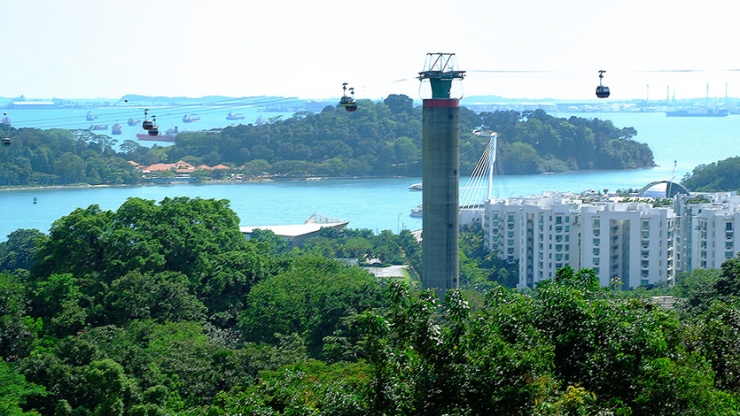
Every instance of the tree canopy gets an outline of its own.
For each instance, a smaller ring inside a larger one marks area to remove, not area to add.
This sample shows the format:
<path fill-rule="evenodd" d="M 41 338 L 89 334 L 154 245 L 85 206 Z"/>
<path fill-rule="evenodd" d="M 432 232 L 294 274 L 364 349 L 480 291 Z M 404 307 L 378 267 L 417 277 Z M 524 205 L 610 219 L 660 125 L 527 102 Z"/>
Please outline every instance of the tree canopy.
<path fill-rule="evenodd" d="M 421 246 L 406 229 L 398 235 L 360 230 L 326 230 L 300 248 L 291 248 L 267 231 L 248 241 L 241 235 L 227 200 L 170 198 L 157 202 L 132 197 L 115 212 L 91 206 L 56 220 L 48 237 L 33 230 L 19 230 L 10 241 L 1 243 L 0 294 L 0 414 L 82 415 L 247 414 L 436 415 L 455 414 L 620 415 L 737 414 L 740 409 L 740 318 L 740 256 L 725 262 L 720 270 L 682 276 L 676 287 L 662 289 L 680 297 L 671 310 L 650 299 L 651 293 L 600 287 L 593 270 L 560 269 L 555 278 L 523 293 L 501 286 L 510 270 L 483 251 L 476 230 L 464 230 L 461 245 L 464 287 L 439 299 L 434 291 L 416 290 L 417 278 L 377 278 L 359 267 L 340 262 L 337 257 L 405 264 L 410 271 L 418 267 Z"/>
<path fill-rule="evenodd" d="M 422 107 L 413 107 L 413 100 L 403 95 L 390 95 L 383 101 L 358 100 L 358 111 L 347 113 L 343 108 L 329 106 L 317 113 L 301 111 L 286 119 L 275 118 L 262 125 L 247 124 L 227 127 L 219 131 L 180 132 L 173 146 L 144 147 L 132 140 L 125 140 L 115 152 L 116 139 L 86 131 L 22 129 L 12 129 L 13 145 L 0 148 L 0 186 L 88 184 L 129 184 L 142 182 L 142 175 L 128 161 L 144 166 L 159 163 L 173 163 L 183 160 L 196 166 L 222 164 L 229 167 L 228 173 L 243 177 L 372 176 L 417 176 L 421 175 Z M 460 110 L 460 168 L 463 176 L 471 173 L 487 145 L 488 138 L 474 135 L 472 130 L 483 128 L 499 132 L 498 152 L 504 171 L 513 174 L 532 174 L 567 170 L 626 169 L 654 166 L 653 155 L 647 145 L 633 141 L 637 133 L 633 127 L 617 128 L 610 121 L 572 117 L 566 119 L 553 117 L 541 110 L 520 112 L 508 111 L 476 113 L 462 106 Z M 228 171 L 199 169 L 192 176 L 197 180 L 222 179 Z M 156 173 L 163 177 L 175 176 L 171 170 Z"/>
<path fill-rule="evenodd" d="M 682 184 L 693 192 L 712 192 L 735 191 L 740 191 L 740 156 L 738 156 L 707 164 L 702 164 L 696 167 L 682 179 Z"/>

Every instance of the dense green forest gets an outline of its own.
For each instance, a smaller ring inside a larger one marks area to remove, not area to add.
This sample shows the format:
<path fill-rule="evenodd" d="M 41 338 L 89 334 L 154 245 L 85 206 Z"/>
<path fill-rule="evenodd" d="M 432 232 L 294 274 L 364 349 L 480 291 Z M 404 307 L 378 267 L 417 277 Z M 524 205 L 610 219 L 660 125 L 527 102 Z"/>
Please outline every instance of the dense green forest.
<path fill-rule="evenodd" d="M 481 250 L 481 230 L 464 230 L 461 239 L 463 287 L 439 300 L 433 291 L 419 291 L 415 274 L 421 247 L 408 230 L 375 234 L 369 230 L 329 230 L 297 249 L 266 230 L 247 240 L 239 232 L 238 219 L 226 200 L 167 198 L 159 202 L 131 198 L 114 212 L 94 206 L 78 209 L 54 222 L 48 236 L 36 230 L 16 230 L 0 246 L 0 415 L 427 415 L 690 415 L 739 414 L 740 403 L 740 256 L 726 262 L 720 270 L 699 270 L 680 279 L 676 287 L 622 292 L 617 279 L 610 288 L 601 288 L 592 270 L 560 269 L 556 279 L 524 293 L 505 288 L 508 270 Z M 404 281 L 380 279 L 360 268 L 336 261 L 337 257 L 407 264 L 412 276 Z M 680 298 L 672 310 L 649 301 L 653 294 L 672 294 Z"/>
<path fill-rule="evenodd" d="M 115 140 L 105 135 L 94 134 L 88 131 L 77 132 L 69 130 L 57 129 L 42 130 L 30 128 L 12 129 L 7 133 L 12 139 L 12 144 L 0 147 L 0 186 L 25 186 L 85 184 L 133 184 L 141 181 L 141 176 L 127 161 L 113 150 Z"/>
<path fill-rule="evenodd" d="M 381 102 L 361 100 L 358 110 L 352 113 L 329 106 L 318 113 L 300 112 L 287 119 L 276 118 L 263 125 L 242 125 L 229 127 L 217 132 L 181 132 L 172 146 L 145 147 L 132 140 L 126 140 L 115 150 L 116 139 L 86 131 L 19 129 L 9 129 L 12 145 L 0 147 L 0 186 L 62 185 L 79 183 L 100 184 L 127 184 L 140 182 L 143 178 L 127 161 L 147 166 L 156 163 L 172 163 L 183 160 L 196 166 L 224 164 L 230 167 L 230 171 L 202 171 L 195 175 L 198 179 L 221 178 L 225 175 L 239 174 L 243 177 L 374 176 L 421 176 L 422 107 L 413 107 L 413 100 L 403 95 L 391 95 Z M 513 111 L 477 114 L 466 108 L 461 108 L 460 126 L 461 174 L 471 173 L 486 147 L 488 138 L 474 135 L 473 129 L 491 129 L 499 132 L 498 151 L 502 169 L 509 174 L 530 174 L 569 170 L 648 168 L 654 164 L 652 152 L 646 145 L 632 140 L 637 133 L 633 128 L 617 128 L 609 121 L 572 117 L 568 120 L 550 116 L 541 110 L 520 113 Z"/>
<path fill-rule="evenodd" d="M 694 168 L 692 172 L 686 174 L 681 183 L 692 191 L 703 192 L 740 191 L 740 156 L 736 156 L 706 165 L 700 165 Z"/>

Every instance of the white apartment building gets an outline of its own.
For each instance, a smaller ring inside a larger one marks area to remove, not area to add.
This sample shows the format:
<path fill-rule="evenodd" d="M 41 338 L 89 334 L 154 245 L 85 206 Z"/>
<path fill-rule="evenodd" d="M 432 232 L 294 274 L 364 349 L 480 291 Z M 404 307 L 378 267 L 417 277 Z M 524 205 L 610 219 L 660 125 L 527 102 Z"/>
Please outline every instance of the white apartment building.
<path fill-rule="evenodd" d="M 481 208 L 461 210 L 461 224 L 481 222 L 487 247 L 505 261 L 519 263 L 519 288 L 532 287 L 541 281 L 554 278 L 557 270 L 567 265 L 574 269 L 593 268 L 602 285 L 606 286 L 617 276 L 627 288 L 663 283 L 674 284 L 678 273 L 699 268 L 718 268 L 727 259 L 734 257 L 740 249 L 740 237 L 736 231 L 740 225 L 740 199 L 734 193 L 675 195 L 672 206 L 653 207 L 652 198 L 632 198 L 569 194 L 552 192 L 539 196 L 488 200 Z"/>

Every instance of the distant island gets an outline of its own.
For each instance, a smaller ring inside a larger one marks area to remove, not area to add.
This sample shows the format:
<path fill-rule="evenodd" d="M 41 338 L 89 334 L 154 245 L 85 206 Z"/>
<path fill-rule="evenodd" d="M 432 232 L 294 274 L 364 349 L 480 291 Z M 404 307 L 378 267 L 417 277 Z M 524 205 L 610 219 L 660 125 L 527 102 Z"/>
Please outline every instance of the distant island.
<path fill-rule="evenodd" d="M 582 100 L 547 98 L 514 98 L 491 95 L 475 95 L 462 98 L 461 105 L 477 113 L 514 110 L 519 112 L 541 110 L 549 112 L 583 113 L 637 112 L 648 113 L 653 112 L 676 113 L 713 113 L 740 114 L 740 97 L 667 99 L 646 99 L 606 100 L 594 98 Z M 318 112 L 326 106 L 335 104 L 338 98 L 320 98 L 306 99 L 295 97 L 265 96 L 234 97 L 217 95 L 196 97 L 174 96 L 152 96 L 136 94 L 129 94 L 116 98 L 28 98 L 24 96 L 12 97 L 0 97 L 0 107 L 11 109 L 38 108 L 46 109 L 55 108 L 135 107 L 145 106 L 214 105 L 249 106 L 264 107 L 268 102 L 273 111 L 304 111 Z M 422 104 L 418 99 L 413 101 L 415 106 Z"/>
<path fill-rule="evenodd" d="M 193 180 L 246 180 L 258 177 L 283 178 L 327 177 L 421 176 L 422 110 L 406 95 L 391 95 L 382 101 L 358 100 L 359 110 L 350 114 L 334 103 L 316 112 L 298 111 L 288 119 L 276 118 L 262 125 L 249 124 L 227 127 L 217 131 L 179 132 L 172 147 L 145 147 L 133 140 L 125 140 L 116 152 L 113 147 L 119 142 L 109 136 L 87 131 L 20 129 L 9 128 L 12 145 L 0 147 L 0 186 L 46 186 L 84 183 L 95 184 L 131 184 L 179 174 L 176 170 L 144 175 L 136 168 L 161 163 L 184 162 L 197 168 L 187 174 Z M 463 106 L 461 110 L 461 145 L 460 168 L 462 175 L 470 175 L 487 144 L 488 138 L 472 134 L 475 129 L 490 129 L 498 132 L 498 159 L 504 171 L 510 174 L 534 174 L 565 171 L 646 168 L 654 166 L 653 153 L 647 145 L 633 140 L 638 133 L 633 127 L 617 128 L 608 120 L 573 117 L 567 119 L 550 116 L 544 110 L 483 112 L 477 113 Z M 197 169 L 201 166 L 223 166 L 218 169 Z M 140 99 L 132 96 L 129 101 Z"/>

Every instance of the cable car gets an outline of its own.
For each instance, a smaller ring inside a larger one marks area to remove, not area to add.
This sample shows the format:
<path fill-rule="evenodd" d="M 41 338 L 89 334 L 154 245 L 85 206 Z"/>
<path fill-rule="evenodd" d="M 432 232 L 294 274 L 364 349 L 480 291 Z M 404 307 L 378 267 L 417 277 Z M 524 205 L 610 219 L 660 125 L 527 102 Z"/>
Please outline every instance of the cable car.
<path fill-rule="evenodd" d="M 596 89 L 596 96 L 599 98 L 608 98 L 610 95 L 610 91 L 608 86 L 604 86 L 602 85 L 603 79 L 603 73 L 607 71 L 603 70 L 599 70 L 599 76 L 600 82 Z"/>
<path fill-rule="evenodd" d="M 151 120 L 147 119 L 148 111 L 148 109 L 145 109 L 144 114 L 145 112 L 145 119 L 142 124 L 142 128 L 145 130 L 150 130 L 154 127 L 154 123 Z"/>
<path fill-rule="evenodd" d="M 356 102 L 354 98 L 354 88 L 349 88 L 351 96 L 347 96 L 346 91 L 347 93 L 347 84 L 346 82 L 342 84 L 343 86 L 343 95 L 340 100 L 340 105 L 344 107 L 348 112 L 353 112 L 357 110 L 357 106 Z"/>
<path fill-rule="evenodd" d="M 7 112 L 3 112 L 3 117 L 1 121 L 0 120 L 0 124 L 7 124 L 8 135 L 9 134 L 10 126 L 10 120 L 7 116 Z M 2 139 L 2 145 L 5 146 L 10 146 L 11 142 L 11 141 L 10 137 L 6 137 Z"/>
<path fill-rule="evenodd" d="M 148 134 L 151 136 L 158 136 L 159 130 L 158 132 L 158 127 L 156 124 L 156 116 L 152 116 L 152 121 L 150 121 L 151 125 L 151 127 L 152 128 L 148 129 Z"/>

